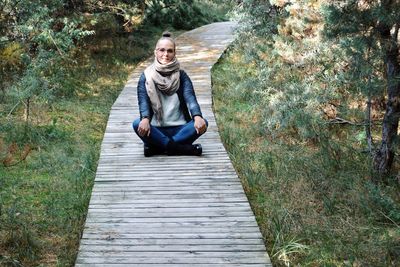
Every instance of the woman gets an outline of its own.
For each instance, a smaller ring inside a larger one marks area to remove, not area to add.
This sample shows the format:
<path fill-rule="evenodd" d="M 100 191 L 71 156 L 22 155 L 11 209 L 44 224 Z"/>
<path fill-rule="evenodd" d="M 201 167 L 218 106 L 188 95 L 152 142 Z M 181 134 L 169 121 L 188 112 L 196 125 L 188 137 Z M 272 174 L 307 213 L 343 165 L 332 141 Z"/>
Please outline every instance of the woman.
<path fill-rule="evenodd" d="M 196 139 L 205 133 L 208 125 L 207 121 L 203 119 L 201 111 L 195 95 L 192 83 L 186 72 L 180 69 L 180 65 L 176 57 L 176 45 L 169 32 L 165 32 L 158 41 L 154 50 L 155 56 L 154 63 L 145 69 L 139 80 L 137 88 L 140 117 L 133 122 L 133 127 L 135 131 L 144 143 L 144 155 L 147 157 L 156 154 L 166 153 L 169 155 L 195 155 L 200 156 L 202 153 L 202 148 L 200 144 L 192 144 Z"/>

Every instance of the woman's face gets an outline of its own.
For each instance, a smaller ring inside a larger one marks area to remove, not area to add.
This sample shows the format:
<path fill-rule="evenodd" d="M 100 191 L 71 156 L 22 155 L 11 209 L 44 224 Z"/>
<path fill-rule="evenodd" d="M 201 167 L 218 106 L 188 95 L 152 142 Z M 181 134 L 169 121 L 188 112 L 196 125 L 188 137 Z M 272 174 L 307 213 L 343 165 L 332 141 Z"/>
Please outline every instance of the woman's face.
<path fill-rule="evenodd" d="M 155 55 L 160 64 L 167 64 L 172 61 L 175 57 L 175 50 L 174 45 L 171 41 L 167 39 L 163 39 L 158 42 L 155 51 Z"/>

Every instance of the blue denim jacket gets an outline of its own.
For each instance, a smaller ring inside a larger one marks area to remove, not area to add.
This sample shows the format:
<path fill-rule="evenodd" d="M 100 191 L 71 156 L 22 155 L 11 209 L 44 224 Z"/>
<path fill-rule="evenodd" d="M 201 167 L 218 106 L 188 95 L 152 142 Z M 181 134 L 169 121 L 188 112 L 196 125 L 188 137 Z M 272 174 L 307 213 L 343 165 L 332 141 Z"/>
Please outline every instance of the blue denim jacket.
<path fill-rule="evenodd" d="M 195 116 L 202 116 L 201 110 L 196 98 L 192 82 L 186 72 L 180 69 L 180 86 L 177 92 L 178 97 L 180 102 L 180 107 L 184 115 L 187 122 L 191 120 Z M 154 114 L 151 105 L 150 99 L 147 93 L 145 85 L 146 78 L 143 72 L 139 79 L 137 89 L 139 109 L 140 115 L 140 119 L 147 117 L 151 121 L 153 114 Z"/>

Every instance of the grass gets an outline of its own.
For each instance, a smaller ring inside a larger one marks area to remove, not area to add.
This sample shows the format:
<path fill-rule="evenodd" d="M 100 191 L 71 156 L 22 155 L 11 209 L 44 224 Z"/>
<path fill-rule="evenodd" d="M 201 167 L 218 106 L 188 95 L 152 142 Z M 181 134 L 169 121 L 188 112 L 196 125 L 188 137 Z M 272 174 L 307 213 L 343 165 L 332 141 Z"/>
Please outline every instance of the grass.
<path fill-rule="evenodd" d="M 371 182 L 370 159 L 367 153 L 362 153 L 363 145 L 353 138 L 361 133 L 363 128 L 321 124 L 312 124 L 306 121 L 306 132 L 301 132 L 302 128 L 297 126 L 302 122 L 299 114 L 305 118 L 307 110 L 300 105 L 299 98 L 293 103 L 285 99 L 272 99 L 259 96 L 260 85 L 256 81 L 257 66 L 248 63 L 240 45 L 234 45 L 212 70 L 214 109 L 222 138 L 242 182 L 262 232 L 269 253 L 275 266 L 400 266 L 400 204 L 399 186 L 394 182 L 375 184 Z M 268 82 L 269 87 L 284 87 L 287 79 L 294 79 L 300 82 L 302 73 L 291 70 L 286 71 L 282 70 L 278 82 L 271 76 Z M 271 110 L 272 103 L 279 109 L 281 104 L 287 105 L 285 126 L 279 125 L 269 127 L 271 121 L 276 122 L 273 113 L 268 115 L 266 110 Z M 307 132 L 311 127 L 318 132 L 317 138 Z M 272 66 L 279 64 L 271 59 L 266 60 Z M 293 117 L 297 118 L 293 127 Z"/>

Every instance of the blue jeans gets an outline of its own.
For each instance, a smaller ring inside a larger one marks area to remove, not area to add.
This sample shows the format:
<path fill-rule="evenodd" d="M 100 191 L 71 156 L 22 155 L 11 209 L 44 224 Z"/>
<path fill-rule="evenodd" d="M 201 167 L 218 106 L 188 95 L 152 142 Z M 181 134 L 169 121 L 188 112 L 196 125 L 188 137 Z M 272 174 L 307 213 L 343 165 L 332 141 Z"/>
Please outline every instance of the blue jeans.
<path fill-rule="evenodd" d="M 178 126 L 160 127 L 150 125 L 150 136 L 139 136 L 138 131 L 140 120 L 138 117 L 133 123 L 133 128 L 138 136 L 145 144 L 166 149 L 167 145 L 170 140 L 183 144 L 191 144 L 202 135 L 197 133 L 194 127 L 194 120 L 192 120 L 187 123 L 183 125 Z M 208 126 L 207 120 L 205 120 L 207 125 Z"/>

